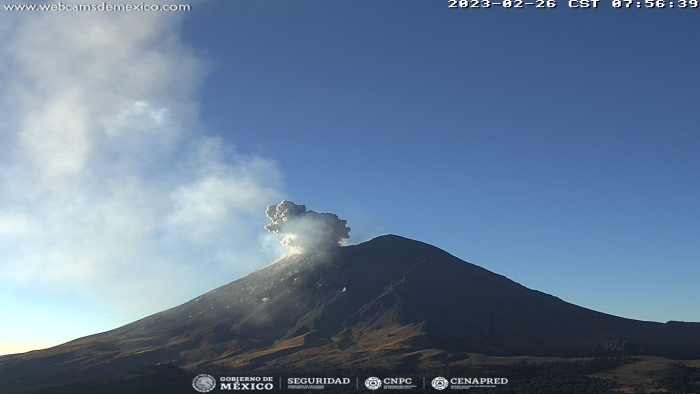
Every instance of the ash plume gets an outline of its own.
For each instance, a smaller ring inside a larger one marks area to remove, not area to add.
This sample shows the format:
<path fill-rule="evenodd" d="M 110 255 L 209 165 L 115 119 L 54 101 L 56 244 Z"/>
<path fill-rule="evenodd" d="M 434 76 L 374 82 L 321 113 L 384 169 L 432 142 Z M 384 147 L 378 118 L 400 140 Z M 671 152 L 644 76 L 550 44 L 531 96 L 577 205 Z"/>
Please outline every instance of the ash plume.
<path fill-rule="evenodd" d="M 330 213 L 321 213 L 309 210 L 303 205 L 299 205 L 286 200 L 276 205 L 272 204 L 267 206 L 266 215 L 272 222 L 264 227 L 269 232 L 283 236 L 281 244 L 290 248 L 294 251 L 321 251 L 340 246 L 342 241 L 349 238 L 350 229 L 347 225 L 347 220 L 340 219 L 337 215 Z"/>

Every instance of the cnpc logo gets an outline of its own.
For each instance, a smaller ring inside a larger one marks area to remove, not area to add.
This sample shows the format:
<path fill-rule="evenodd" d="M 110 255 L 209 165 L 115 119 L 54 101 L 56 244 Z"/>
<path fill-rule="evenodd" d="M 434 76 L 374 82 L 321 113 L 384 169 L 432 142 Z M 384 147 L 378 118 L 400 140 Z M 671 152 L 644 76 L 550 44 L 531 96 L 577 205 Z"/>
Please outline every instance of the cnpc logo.
<path fill-rule="evenodd" d="M 388 386 L 407 385 L 412 385 L 412 378 L 387 378 L 381 379 L 377 377 L 371 377 L 365 380 L 365 385 L 368 389 L 372 390 L 376 390 L 380 388 L 384 385 Z"/>
<path fill-rule="evenodd" d="M 365 385 L 366 387 L 371 390 L 375 390 L 379 389 L 382 385 L 382 380 L 376 377 L 371 377 L 367 379 L 366 378 Z"/>

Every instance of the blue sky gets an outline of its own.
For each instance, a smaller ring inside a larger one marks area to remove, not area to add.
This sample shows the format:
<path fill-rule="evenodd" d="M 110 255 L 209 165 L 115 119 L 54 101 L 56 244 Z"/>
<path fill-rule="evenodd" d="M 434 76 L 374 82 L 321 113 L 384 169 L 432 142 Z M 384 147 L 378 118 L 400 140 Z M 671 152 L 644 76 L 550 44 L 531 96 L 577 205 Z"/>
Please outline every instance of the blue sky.
<path fill-rule="evenodd" d="M 355 225 L 353 233 L 364 237 L 387 231 L 426 241 L 525 284 L 588 307 L 633 318 L 656 320 L 699 320 L 696 281 L 699 276 L 698 148 L 699 30 L 694 13 L 687 10 L 566 10 L 448 10 L 442 2 L 391 2 L 359 3 L 233 3 L 200 8 L 187 22 L 184 34 L 196 49 L 216 60 L 217 69 L 204 85 L 202 118 L 229 141 L 276 159 L 282 167 L 289 197 L 314 207 L 357 216 L 366 228 Z"/>
<path fill-rule="evenodd" d="M 607 3 L 595 10 L 569 10 L 562 1 L 555 10 L 449 10 L 445 1 L 377 2 L 251 1 L 193 3 L 191 13 L 20 15 L 2 12 L 5 59 L 0 85 L 12 114 L 2 127 L 3 196 L 0 200 L 0 249 L 6 258 L 0 264 L 0 311 L 15 322 L 0 330 L 0 353 L 50 345 L 114 327 L 183 302 L 273 261 L 281 252 L 264 232 L 264 206 L 284 198 L 348 219 L 352 244 L 389 232 L 426 242 L 525 285 L 594 310 L 636 319 L 700 321 L 700 260 L 699 157 L 700 35 L 696 9 L 614 10 Z M 55 327 L 50 336 L 32 331 L 49 317 Z M 67 25 L 96 30 L 88 39 Z"/>

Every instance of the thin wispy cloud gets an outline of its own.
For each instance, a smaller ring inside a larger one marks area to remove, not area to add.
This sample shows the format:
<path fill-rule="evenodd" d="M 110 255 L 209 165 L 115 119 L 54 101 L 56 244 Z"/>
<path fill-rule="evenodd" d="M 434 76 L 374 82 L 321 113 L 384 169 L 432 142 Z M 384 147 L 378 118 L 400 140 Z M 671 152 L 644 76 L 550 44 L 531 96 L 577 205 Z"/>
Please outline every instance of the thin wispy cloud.
<path fill-rule="evenodd" d="M 0 29 L 1 86 L 0 170 L 0 287 L 49 291 L 79 295 L 138 316 L 168 306 L 189 287 L 199 289 L 202 282 L 222 282 L 222 276 L 235 278 L 274 258 L 259 247 L 266 203 L 280 199 L 281 174 L 273 160 L 242 154 L 216 137 L 216 130 L 202 130 L 198 122 L 197 89 L 210 68 L 180 41 L 181 14 L 157 12 L 29 12 L 14 14 L 11 28 Z"/>

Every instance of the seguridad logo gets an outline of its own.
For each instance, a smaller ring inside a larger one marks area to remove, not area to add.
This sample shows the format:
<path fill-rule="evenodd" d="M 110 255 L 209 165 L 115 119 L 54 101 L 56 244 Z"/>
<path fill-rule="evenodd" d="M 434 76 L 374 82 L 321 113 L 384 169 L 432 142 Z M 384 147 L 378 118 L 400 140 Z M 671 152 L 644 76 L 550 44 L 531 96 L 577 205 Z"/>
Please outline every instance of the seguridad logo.
<path fill-rule="evenodd" d="M 314 377 L 295 377 L 286 379 L 287 389 L 290 390 L 325 390 L 331 387 L 338 386 L 348 386 L 352 384 L 352 380 L 350 378 Z"/>

